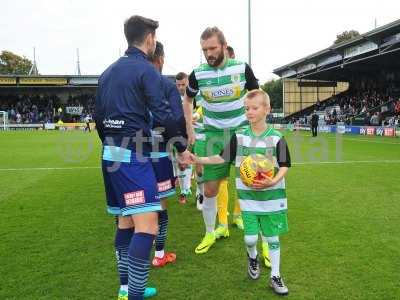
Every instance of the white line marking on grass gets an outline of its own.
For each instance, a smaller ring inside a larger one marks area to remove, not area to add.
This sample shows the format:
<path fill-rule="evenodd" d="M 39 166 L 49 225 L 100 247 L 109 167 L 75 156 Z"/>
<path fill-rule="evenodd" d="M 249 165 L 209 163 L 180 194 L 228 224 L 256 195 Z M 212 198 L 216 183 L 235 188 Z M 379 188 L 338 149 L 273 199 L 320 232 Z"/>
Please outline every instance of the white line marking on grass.
<path fill-rule="evenodd" d="M 355 138 L 341 137 L 340 139 L 344 140 L 345 141 L 365 142 L 381 144 L 399 145 L 400 147 L 400 143 L 392 142 L 379 141 L 373 140 L 359 139 Z M 326 138 L 330 139 L 338 139 L 337 137 L 333 137 L 332 138 L 331 136 Z"/>
<path fill-rule="evenodd" d="M 40 167 L 22 168 L 0 168 L 0 171 L 35 171 L 60 170 L 73 170 L 92 169 L 100 169 L 100 167 L 93 167 L 89 166 L 87 167 L 81 166 L 83 167 Z"/>
<path fill-rule="evenodd" d="M 393 163 L 395 164 L 400 163 L 400 160 L 352 160 L 350 161 L 315 161 L 297 162 L 293 162 L 292 165 L 313 165 L 334 164 L 332 165 L 339 164 L 362 164 L 373 163 L 371 164 L 378 163 Z M 26 168 L 0 168 L 0 172 L 3 171 L 42 171 L 63 170 L 73 170 L 96 169 L 100 169 L 100 167 L 90 166 L 83 166 L 81 167 L 36 167 Z"/>
<path fill-rule="evenodd" d="M 400 163 L 400 160 L 354 160 L 350 161 L 316 161 L 298 162 L 291 163 L 294 165 L 300 165 L 323 164 L 353 164 L 370 163 L 374 164 L 375 163 Z"/>

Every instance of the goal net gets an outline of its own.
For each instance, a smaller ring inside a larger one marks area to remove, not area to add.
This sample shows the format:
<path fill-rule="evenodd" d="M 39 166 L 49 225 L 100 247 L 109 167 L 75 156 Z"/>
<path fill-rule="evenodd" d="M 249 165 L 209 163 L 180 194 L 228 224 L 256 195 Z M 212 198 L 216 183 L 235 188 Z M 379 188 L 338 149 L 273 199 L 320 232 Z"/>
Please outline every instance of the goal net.
<path fill-rule="evenodd" d="M 8 127 L 8 113 L 4 111 L 0 111 L 0 130 L 6 130 Z"/>

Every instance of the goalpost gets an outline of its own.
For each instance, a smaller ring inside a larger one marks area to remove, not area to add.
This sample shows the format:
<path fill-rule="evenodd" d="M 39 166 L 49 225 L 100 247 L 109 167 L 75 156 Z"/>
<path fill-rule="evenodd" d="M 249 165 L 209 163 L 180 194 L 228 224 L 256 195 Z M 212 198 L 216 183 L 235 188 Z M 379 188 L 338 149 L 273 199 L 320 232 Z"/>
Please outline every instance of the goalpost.
<path fill-rule="evenodd" d="M 5 111 L 0 111 L 0 129 L 5 130 L 6 130 L 8 126 L 7 127 L 8 123 L 8 113 Z"/>

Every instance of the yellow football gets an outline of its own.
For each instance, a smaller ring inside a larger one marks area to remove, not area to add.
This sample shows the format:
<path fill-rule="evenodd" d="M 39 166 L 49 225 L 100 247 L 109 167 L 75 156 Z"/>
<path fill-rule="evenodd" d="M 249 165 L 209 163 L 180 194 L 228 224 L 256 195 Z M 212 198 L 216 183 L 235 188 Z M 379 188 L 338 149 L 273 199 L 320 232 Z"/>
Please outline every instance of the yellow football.
<path fill-rule="evenodd" d="M 262 174 L 263 174 L 271 178 L 274 176 L 274 166 L 271 160 L 269 160 L 266 156 L 259 154 L 251 155 L 244 158 L 240 165 L 240 177 L 243 183 L 248 186 L 252 186 L 255 179 L 262 180 L 263 178 Z"/>

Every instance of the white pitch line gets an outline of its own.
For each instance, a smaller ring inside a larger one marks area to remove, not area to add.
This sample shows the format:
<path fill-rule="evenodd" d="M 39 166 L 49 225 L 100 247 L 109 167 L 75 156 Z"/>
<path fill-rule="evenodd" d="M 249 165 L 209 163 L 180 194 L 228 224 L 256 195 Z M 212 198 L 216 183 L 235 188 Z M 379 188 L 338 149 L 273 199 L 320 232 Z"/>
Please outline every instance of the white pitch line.
<path fill-rule="evenodd" d="M 400 160 L 362 160 L 356 161 L 358 160 L 354 160 L 352 161 L 318 161 L 312 162 L 314 161 L 300 162 L 295 162 L 291 164 L 296 165 L 301 165 L 320 164 L 351 164 L 370 163 L 400 163 Z"/>
<path fill-rule="evenodd" d="M 398 145 L 400 146 L 400 143 L 392 142 L 381 141 L 371 140 L 361 139 L 345 137 L 340 137 L 340 138 L 329 136 L 328 139 L 340 139 L 344 141 L 364 142 L 380 144 Z"/>
<path fill-rule="evenodd" d="M 73 170 L 92 169 L 100 169 L 100 167 L 93 167 L 90 166 L 86 167 L 39 167 L 33 168 L 35 167 L 29 168 L 0 168 L 0 171 L 39 171 L 44 170 L 42 171 L 51 170 Z"/>
<path fill-rule="evenodd" d="M 293 162 L 292 165 L 300 165 L 298 166 L 307 165 L 315 165 L 334 164 L 332 165 L 339 164 L 356 164 L 379 163 L 393 163 L 395 164 L 400 163 L 400 160 L 353 160 L 349 161 L 317 161 L 297 162 Z M 63 170 L 73 170 L 96 169 L 100 169 L 100 167 L 90 166 L 83 166 L 81 167 L 54 167 L 20 168 L 0 168 L 0 172 L 3 171 L 42 171 Z"/>

